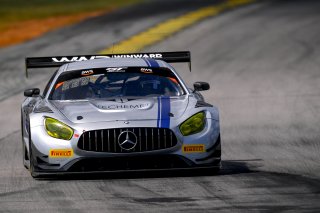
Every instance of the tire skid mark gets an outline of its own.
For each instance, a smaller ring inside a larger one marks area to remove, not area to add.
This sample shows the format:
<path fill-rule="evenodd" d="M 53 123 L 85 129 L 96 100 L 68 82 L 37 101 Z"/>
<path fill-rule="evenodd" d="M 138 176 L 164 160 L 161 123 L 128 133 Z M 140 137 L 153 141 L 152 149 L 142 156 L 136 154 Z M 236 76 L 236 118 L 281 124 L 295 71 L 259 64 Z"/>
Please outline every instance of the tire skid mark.
<path fill-rule="evenodd" d="M 5 137 L 0 138 L 0 143 L 4 141 L 9 138 L 18 133 L 20 133 L 20 129 L 18 130 L 14 130 L 16 131 L 11 132 L 4 136 Z"/>

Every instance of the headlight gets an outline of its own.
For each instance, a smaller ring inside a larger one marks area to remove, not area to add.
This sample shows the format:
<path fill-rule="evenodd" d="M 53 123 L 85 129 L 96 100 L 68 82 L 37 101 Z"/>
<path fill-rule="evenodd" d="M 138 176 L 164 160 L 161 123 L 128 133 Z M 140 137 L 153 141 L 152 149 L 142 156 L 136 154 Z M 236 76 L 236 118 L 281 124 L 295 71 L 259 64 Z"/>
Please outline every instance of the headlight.
<path fill-rule="evenodd" d="M 45 118 L 45 128 L 48 135 L 55 138 L 66 140 L 70 140 L 72 137 L 74 132 L 72 128 L 71 128 L 65 124 L 55 119 L 51 118 Z"/>
<path fill-rule="evenodd" d="M 205 126 L 205 114 L 204 112 L 200 112 L 192 116 L 181 124 L 180 126 L 180 130 L 182 134 L 182 135 L 186 136 L 197 133 L 203 130 Z"/>

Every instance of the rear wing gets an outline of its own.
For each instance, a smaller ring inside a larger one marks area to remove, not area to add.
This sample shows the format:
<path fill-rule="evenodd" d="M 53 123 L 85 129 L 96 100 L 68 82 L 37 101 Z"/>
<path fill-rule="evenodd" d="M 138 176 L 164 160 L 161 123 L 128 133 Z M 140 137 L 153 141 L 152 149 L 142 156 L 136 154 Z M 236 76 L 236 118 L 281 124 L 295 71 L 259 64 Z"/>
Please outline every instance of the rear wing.
<path fill-rule="evenodd" d="M 59 67 L 67 63 L 82 61 L 97 59 L 106 58 L 134 58 L 159 59 L 164 61 L 168 63 L 189 63 L 189 68 L 191 72 L 191 55 L 189 51 L 182 51 L 180 52 L 155 52 L 139 53 L 117 54 L 106 54 L 88 55 L 66 56 L 39 57 L 29 57 L 25 59 L 26 77 L 28 77 L 28 69 L 35 68 L 46 68 Z"/>

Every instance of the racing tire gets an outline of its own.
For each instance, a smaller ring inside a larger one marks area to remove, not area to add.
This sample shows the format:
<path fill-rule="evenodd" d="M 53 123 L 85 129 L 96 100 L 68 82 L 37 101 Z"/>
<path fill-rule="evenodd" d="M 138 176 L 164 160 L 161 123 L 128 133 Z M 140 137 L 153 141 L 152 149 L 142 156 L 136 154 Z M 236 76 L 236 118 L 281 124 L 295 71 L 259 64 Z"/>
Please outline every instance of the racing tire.
<path fill-rule="evenodd" d="M 23 165 L 26 169 L 30 169 L 28 167 L 27 161 L 26 163 L 26 158 L 27 150 L 23 141 L 22 147 L 23 157 L 22 161 L 23 159 Z"/>
<path fill-rule="evenodd" d="M 213 162 L 212 164 L 212 168 L 208 169 L 207 173 L 210 175 L 214 175 L 220 172 L 221 168 L 221 160 L 218 162 Z M 221 159 L 221 139 L 220 134 L 218 138 L 218 143 L 220 148 L 219 149 L 214 152 L 216 152 L 215 155 Z"/>
<path fill-rule="evenodd" d="M 23 129 L 23 123 L 22 110 L 21 113 L 21 132 L 22 148 L 22 161 L 23 165 L 27 170 L 28 168 L 29 170 L 28 165 L 26 161 L 27 160 L 26 158 L 28 154 L 25 144 L 23 131 L 24 127 Z"/>
<path fill-rule="evenodd" d="M 33 178 L 39 178 L 40 176 L 36 171 L 35 173 L 34 161 L 31 149 L 30 150 L 30 156 L 29 154 L 30 160 L 30 165 L 29 169 L 30 173 Z"/>
<path fill-rule="evenodd" d="M 30 173 L 33 178 L 37 178 L 41 176 L 36 172 L 35 173 L 34 160 L 32 152 L 31 138 L 31 134 L 30 127 L 28 131 L 29 131 L 29 158 L 30 164 L 29 169 Z"/>

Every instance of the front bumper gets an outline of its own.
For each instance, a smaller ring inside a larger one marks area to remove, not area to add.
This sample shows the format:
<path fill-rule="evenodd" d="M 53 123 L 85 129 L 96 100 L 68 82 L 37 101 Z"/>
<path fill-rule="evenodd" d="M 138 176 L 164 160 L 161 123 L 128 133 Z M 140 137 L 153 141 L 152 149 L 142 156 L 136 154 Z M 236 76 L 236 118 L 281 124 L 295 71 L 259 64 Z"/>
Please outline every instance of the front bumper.
<path fill-rule="evenodd" d="M 114 173 L 135 172 L 159 172 L 182 171 L 197 170 L 195 171 L 204 170 L 215 171 L 219 171 L 221 167 L 221 160 L 216 159 L 213 163 L 207 164 L 196 165 L 192 163 L 188 165 L 188 160 L 182 158 L 178 156 L 146 156 L 148 157 L 137 158 L 133 157 L 127 158 L 83 158 L 75 160 L 69 163 L 72 165 L 68 169 L 50 170 L 46 170 L 40 169 L 36 167 L 35 172 L 37 176 L 64 175 L 92 174 L 90 175 L 107 173 L 110 174 Z"/>
<path fill-rule="evenodd" d="M 216 169 L 221 169 L 221 146 L 220 141 L 216 144 L 215 149 L 210 149 L 210 154 L 205 158 L 196 159 L 199 163 L 195 163 L 189 159 L 183 156 L 174 154 L 151 155 L 111 157 L 80 157 L 72 160 L 63 166 L 59 164 L 51 164 L 44 161 L 37 156 L 34 162 L 35 171 L 39 174 L 65 174 L 88 173 L 114 172 L 135 171 L 153 171 L 197 169 L 207 169 L 211 168 Z M 209 163 L 207 163 L 209 159 Z"/>
<path fill-rule="evenodd" d="M 79 138 L 72 138 L 71 141 L 65 141 L 53 138 L 47 135 L 42 125 L 33 128 L 33 132 L 37 133 L 32 135 L 32 148 L 34 167 L 36 173 L 68 173 L 81 172 L 130 171 L 181 169 L 204 168 L 219 168 L 221 160 L 221 150 L 219 126 L 219 121 L 211 120 L 207 123 L 207 127 L 202 132 L 186 137 L 182 136 L 178 130 L 173 128 L 179 142 L 173 147 L 166 149 L 143 152 L 129 153 L 100 153 L 92 151 L 85 151 L 78 148 L 77 146 Z M 62 158 L 51 158 L 48 153 L 53 149 L 72 149 L 74 154 L 70 157 Z M 186 153 L 181 149 L 185 145 L 191 145 L 194 144 L 203 144 L 206 151 L 199 153 Z M 81 135 L 79 130 L 74 133 Z"/>

